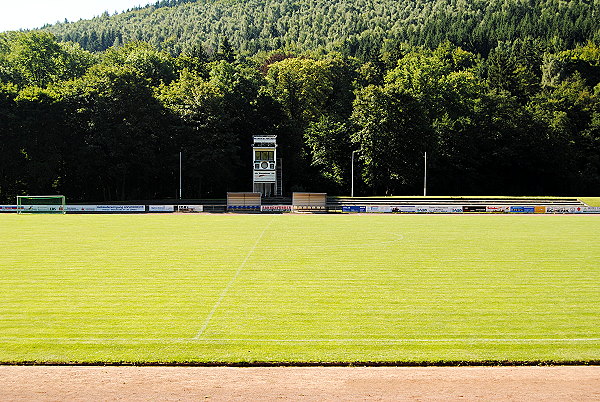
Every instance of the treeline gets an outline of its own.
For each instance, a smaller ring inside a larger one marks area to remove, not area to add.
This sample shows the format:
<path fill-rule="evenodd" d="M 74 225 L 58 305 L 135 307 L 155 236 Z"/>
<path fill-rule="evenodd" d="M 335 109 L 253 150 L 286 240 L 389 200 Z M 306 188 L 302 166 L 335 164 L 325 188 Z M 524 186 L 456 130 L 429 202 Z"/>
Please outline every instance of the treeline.
<path fill-rule="evenodd" d="M 222 38 L 226 38 L 241 56 L 282 49 L 298 52 L 320 49 L 326 52 L 334 51 L 364 61 L 396 47 L 400 43 L 434 48 L 447 41 L 474 53 L 486 55 L 502 41 L 511 41 L 521 38 L 532 38 L 554 46 L 554 50 L 570 48 L 590 40 L 600 44 L 600 3 L 591 0 L 368 0 L 209 0 L 163 0 L 152 5 L 114 16 L 106 14 L 90 20 L 58 24 L 45 28 L 61 41 L 73 41 L 90 51 L 103 51 L 110 47 L 133 41 L 143 41 L 174 55 L 200 47 L 210 54 L 217 52 Z"/>
<path fill-rule="evenodd" d="M 499 43 L 485 57 L 445 42 L 433 49 L 402 43 L 368 62 L 336 52 L 307 52 L 275 51 L 244 59 L 227 40 L 210 56 L 200 46 L 175 56 L 143 42 L 133 42 L 95 54 L 43 32 L 0 34 L 0 202 L 13 202 L 18 194 L 65 194 L 70 201 L 99 201 L 174 198 L 178 187 L 179 151 L 183 152 L 185 198 L 223 197 L 226 191 L 248 191 L 251 187 L 251 135 L 277 134 L 283 163 L 284 192 L 304 190 L 349 194 L 351 154 L 356 150 L 357 194 L 419 194 L 422 190 L 423 152 L 429 153 L 429 194 L 533 195 L 598 194 L 600 187 L 600 49 L 592 42 L 570 49 L 556 50 L 531 38 Z"/>

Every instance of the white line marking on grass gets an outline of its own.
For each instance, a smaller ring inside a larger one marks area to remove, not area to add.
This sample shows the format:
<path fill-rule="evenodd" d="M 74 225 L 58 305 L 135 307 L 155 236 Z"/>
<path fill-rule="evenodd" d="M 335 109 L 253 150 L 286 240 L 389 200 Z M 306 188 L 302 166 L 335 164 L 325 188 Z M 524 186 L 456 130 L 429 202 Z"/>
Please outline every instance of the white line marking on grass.
<path fill-rule="evenodd" d="M 523 343 L 570 342 L 599 342 L 600 338 L 517 338 L 513 339 L 497 338 L 450 338 L 428 339 L 353 339 L 257 339 L 235 338 L 204 338 L 197 341 L 208 343 L 240 342 L 259 343 L 329 343 L 352 344 L 399 344 L 422 343 L 518 343 Z"/>
<path fill-rule="evenodd" d="M 0 343 L 7 342 L 15 342 L 24 343 L 28 341 L 39 343 L 41 341 L 72 344 L 80 343 L 85 344 L 143 344 L 147 343 L 176 344 L 203 343 L 207 344 L 224 343 L 337 343 L 345 345 L 360 344 L 400 344 L 423 343 L 457 343 L 462 344 L 489 343 L 519 344 L 540 343 L 575 343 L 600 342 L 600 338 L 449 338 L 427 339 L 371 339 L 367 338 L 355 339 L 274 339 L 224 338 L 204 338 L 200 339 L 180 338 L 42 338 L 24 338 L 0 338 Z"/>
<path fill-rule="evenodd" d="M 200 338 L 210 323 L 214 314 L 221 304 L 224 298 L 234 283 L 259 243 L 266 231 L 274 220 L 276 215 L 268 222 L 252 247 L 230 281 L 221 293 L 219 298 L 213 307 L 206 319 L 202 327 L 193 339 L 196 340 L 200 339 Z"/>

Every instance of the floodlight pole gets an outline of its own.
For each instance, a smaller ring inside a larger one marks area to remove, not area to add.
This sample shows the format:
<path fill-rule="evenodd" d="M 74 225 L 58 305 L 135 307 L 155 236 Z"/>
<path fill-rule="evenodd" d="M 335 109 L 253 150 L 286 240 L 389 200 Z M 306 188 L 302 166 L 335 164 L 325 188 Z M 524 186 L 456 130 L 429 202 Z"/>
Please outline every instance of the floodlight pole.
<path fill-rule="evenodd" d="M 354 197 L 354 156 L 357 151 L 358 153 L 358 150 L 354 150 L 353 152 L 352 150 L 351 165 L 351 197 Z"/>
<path fill-rule="evenodd" d="M 426 196 L 427 194 L 427 153 L 425 150 L 424 157 L 424 191 L 423 195 Z"/>
<path fill-rule="evenodd" d="M 180 151 L 179 156 L 179 198 L 181 201 L 182 197 L 182 151 Z"/>

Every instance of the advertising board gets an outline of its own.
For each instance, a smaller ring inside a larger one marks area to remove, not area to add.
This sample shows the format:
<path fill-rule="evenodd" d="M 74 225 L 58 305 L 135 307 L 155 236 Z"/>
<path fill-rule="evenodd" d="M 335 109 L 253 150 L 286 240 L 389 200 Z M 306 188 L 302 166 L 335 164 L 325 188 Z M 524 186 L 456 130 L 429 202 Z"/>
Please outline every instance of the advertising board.
<path fill-rule="evenodd" d="M 0 212 L 17 212 L 18 206 L 16 205 L 0 205 Z"/>
<path fill-rule="evenodd" d="M 266 136 L 254 135 L 253 138 L 255 143 L 271 143 L 275 144 L 276 140 L 276 136 Z"/>
<path fill-rule="evenodd" d="M 342 212 L 362 213 L 365 213 L 366 211 L 366 206 L 342 206 Z"/>
<path fill-rule="evenodd" d="M 563 206 L 549 206 L 547 207 L 546 208 L 546 213 L 556 213 L 560 214 L 567 213 L 575 213 L 575 207 Z"/>
<path fill-rule="evenodd" d="M 418 211 L 417 210 L 416 206 L 391 206 L 391 212 L 394 213 L 415 213 Z"/>
<path fill-rule="evenodd" d="M 203 205 L 178 205 L 176 209 L 179 212 L 203 212 Z"/>
<path fill-rule="evenodd" d="M 149 205 L 148 207 L 148 211 L 151 212 L 174 212 L 175 208 L 175 206 L 173 205 Z"/>
<path fill-rule="evenodd" d="M 452 206 L 442 206 L 436 205 L 434 206 L 427 206 L 429 214 L 430 213 L 453 213 L 455 212 L 455 208 Z M 456 208 L 459 209 L 462 214 L 462 207 L 460 208 Z"/>
<path fill-rule="evenodd" d="M 118 212 L 122 213 L 129 212 L 145 212 L 145 205 L 97 205 L 97 212 Z"/>
<path fill-rule="evenodd" d="M 292 206 L 290 205 L 261 205 L 261 212 L 291 212 L 292 210 Z"/>
<path fill-rule="evenodd" d="M 370 213 L 388 213 L 392 212 L 392 207 L 390 206 L 389 206 L 370 205 L 366 207 L 366 211 Z"/>
<path fill-rule="evenodd" d="M 581 206 L 579 206 L 574 208 L 574 213 L 587 213 L 587 207 Z"/>
<path fill-rule="evenodd" d="M 535 213 L 535 207 L 533 206 L 511 206 L 510 208 L 510 212 L 513 213 Z"/>
<path fill-rule="evenodd" d="M 83 212 L 99 212 L 103 213 L 112 212 L 122 213 L 139 212 L 146 212 L 146 205 L 66 205 L 65 210 L 72 213 Z"/>
<path fill-rule="evenodd" d="M 66 211 L 69 212 L 73 213 L 82 212 L 97 212 L 97 205 L 66 205 Z"/>
<path fill-rule="evenodd" d="M 600 207 L 578 206 L 547 206 L 546 209 L 546 213 L 562 214 L 585 213 L 600 213 Z"/>
<path fill-rule="evenodd" d="M 482 205 L 476 205 L 474 206 L 463 206 L 462 208 L 464 213 L 478 213 L 485 212 L 487 211 L 487 207 Z"/>
<path fill-rule="evenodd" d="M 55 212 L 62 211 L 65 209 L 60 205 L 21 205 L 18 209 L 19 211 L 26 212 Z"/>
<path fill-rule="evenodd" d="M 497 213 L 503 213 L 511 211 L 509 206 L 486 206 L 486 212 Z"/>
<path fill-rule="evenodd" d="M 537 213 L 545 213 L 546 211 L 546 207 L 544 206 L 535 206 L 534 208 L 534 212 Z"/>

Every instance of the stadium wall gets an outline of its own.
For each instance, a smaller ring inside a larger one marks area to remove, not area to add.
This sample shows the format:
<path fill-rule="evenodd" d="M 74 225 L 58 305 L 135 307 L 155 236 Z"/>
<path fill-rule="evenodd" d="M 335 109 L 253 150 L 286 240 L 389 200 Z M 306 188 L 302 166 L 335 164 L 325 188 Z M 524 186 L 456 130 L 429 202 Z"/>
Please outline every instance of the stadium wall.
<path fill-rule="evenodd" d="M 430 214 L 485 213 L 496 214 L 500 213 L 511 214 L 600 214 L 600 207 L 580 206 L 534 206 L 504 205 L 500 206 L 472 205 L 368 205 L 344 206 L 339 210 L 328 212 L 345 213 L 399 213 Z M 168 213 L 185 212 L 189 213 L 210 212 L 226 212 L 226 207 L 220 210 L 211 205 L 209 209 L 202 205 L 124 205 L 66 205 L 65 209 L 68 214 L 84 213 Z M 51 207 L 55 208 L 57 206 L 37 205 L 18 206 L 14 205 L 0 205 L 0 213 L 35 212 L 46 212 Z M 291 205 L 262 205 L 257 208 L 261 213 L 287 213 L 299 211 Z"/>

